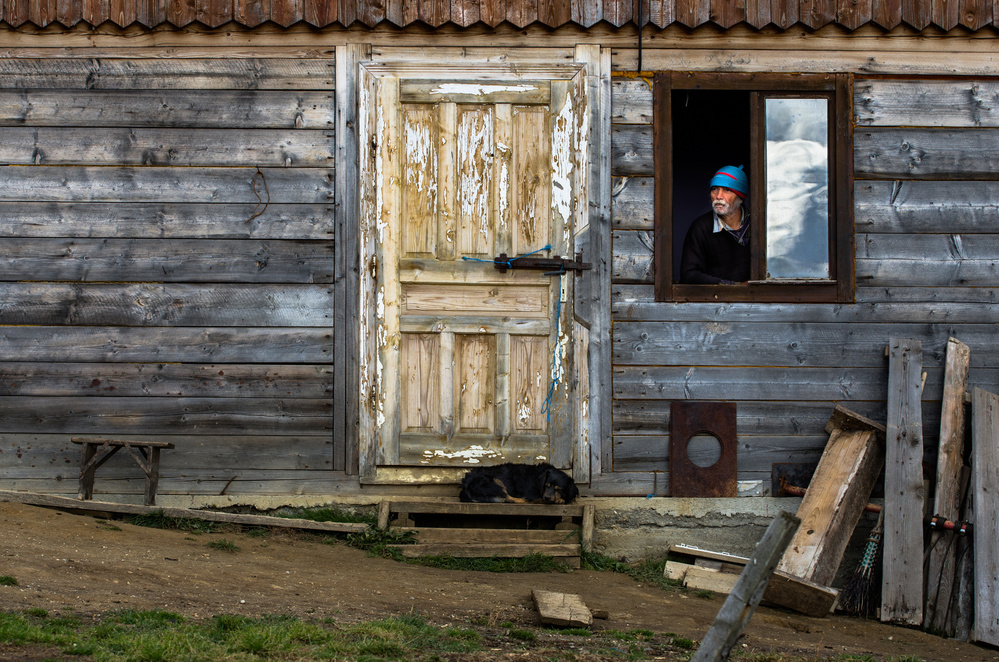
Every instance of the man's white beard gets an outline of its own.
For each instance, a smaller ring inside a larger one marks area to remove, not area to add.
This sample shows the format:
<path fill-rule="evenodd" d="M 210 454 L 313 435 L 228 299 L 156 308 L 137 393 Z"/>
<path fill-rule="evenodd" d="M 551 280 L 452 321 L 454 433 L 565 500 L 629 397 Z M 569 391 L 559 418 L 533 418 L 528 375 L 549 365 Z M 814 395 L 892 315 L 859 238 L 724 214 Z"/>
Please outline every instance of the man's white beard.
<path fill-rule="evenodd" d="M 715 200 L 712 204 L 714 212 L 720 216 L 725 217 L 737 210 L 739 205 L 735 203 L 730 204 L 723 200 Z"/>

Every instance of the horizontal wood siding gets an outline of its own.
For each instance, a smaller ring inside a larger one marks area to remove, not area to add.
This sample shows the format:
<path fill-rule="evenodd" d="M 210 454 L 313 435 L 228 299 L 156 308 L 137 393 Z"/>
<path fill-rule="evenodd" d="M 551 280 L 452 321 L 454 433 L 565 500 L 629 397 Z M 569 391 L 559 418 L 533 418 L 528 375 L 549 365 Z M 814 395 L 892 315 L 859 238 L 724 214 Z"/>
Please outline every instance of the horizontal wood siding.
<path fill-rule="evenodd" d="M 335 71 L 333 59 L 52 59 L 0 60 L 0 188 L 0 465 L 0 487 L 76 494 L 80 449 L 69 441 L 73 435 L 92 435 L 170 441 L 177 446 L 162 455 L 159 494 L 328 494 L 339 479 L 332 437 L 333 398 Z M 97 495 L 142 494 L 144 480 L 129 458 L 115 456 L 97 473 Z"/>
<path fill-rule="evenodd" d="M 991 80 L 930 80 L 915 78 L 856 79 L 854 90 L 855 131 L 854 162 L 856 303 L 847 304 L 661 303 L 654 301 L 653 232 L 652 92 L 642 79 L 620 78 L 613 84 L 613 252 L 612 256 L 613 374 L 613 471 L 628 479 L 614 485 L 633 485 L 636 495 L 651 484 L 661 492 L 668 483 L 670 401 L 675 400 L 734 401 L 738 404 L 739 480 L 759 482 L 764 494 L 770 490 L 773 463 L 815 463 L 828 438 L 823 429 L 836 403 L 883 422 L 886 413 L 887 365 L 883 352 L 891 336 L 919 339 L 924 347 L 924 430 L 928 460 L 935 454 L 946 343 L 951 335 L 971 346 L 972 382 L 992 386 L 999 380 L 999 352 L 995 341 L 999 298 L 999 166 L 994 163 L 999 122 L 992 107 L 998 91 Z"/>

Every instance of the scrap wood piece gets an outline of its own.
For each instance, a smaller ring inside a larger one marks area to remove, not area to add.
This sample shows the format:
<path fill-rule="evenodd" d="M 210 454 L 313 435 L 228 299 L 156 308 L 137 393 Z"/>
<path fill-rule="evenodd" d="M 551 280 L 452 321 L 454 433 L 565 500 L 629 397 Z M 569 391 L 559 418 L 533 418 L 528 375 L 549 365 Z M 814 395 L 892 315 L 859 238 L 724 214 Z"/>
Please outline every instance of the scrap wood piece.
<path fill-rule="evenodd" d="M 922 465 L 923 453 L 921 413 L 922 375 L 922 348 L 919 340 L 892 338 L 889 347 L 885 481 L 885 495 L 883 543 L 883 566 L 881 620 L 919 626 L 923 620 L 923 512 L 924 490 Z"/>
<path fill-rule="evenodd" d="M 539 614 L 541 623 L 565 627 L 588 627 L 592 625 L 593 616 L 579 595 L 553 592 L 535 589 L 532 592 Z"/>
<path fill-rule="evenodd" d="M 834 580 L 845 550 L 860 519 L 884 463 L 883 426 L 847 409 L 837 405 L 826 427 L 830 436 L 814 474 L 797 512 L 802 524 L 777 567 L 780 571 L 828 587 Z"/>
<path fill-rule="evenodd" d="M 763 597 L 767 585 L 772 574 L 801 521 L 789 513 L 782 511 L 771 523 L 717 615 L 691 662 L 720 662 L 727 659 L 731 650 Z"/>
<path fill-rule="evenodd" d="M 999 595 L 995 589 L 999 584 L 999 553 L 996 543 L 999 538 L 999 505 L 996 500 L 999 495 L 999 396 L 976 387 L 973 391 L 972 416 L 972 472 L 973 508 L 976 529 L 973 537 L 974 551 L 974 622 L 971 636 L 973 640 L 999 646 Z"/>
<path fill-rule="evenodd" d="M 964 461 L 965 411 L 964 400 L 967 390 L 970 356 L 969 346 L 954 338 L 948 339 L 946 354 L 933 515 L 948 520 L 959 520 L 962 497 L 961 478 Z M 954 632 L 948 614 L 956 576 L 956 535 L 952 530 L 934 529 L 929 535 L 923 627 L 950 635 Z"/>
<path fill-rule="evenodd" d="M 347 533 L 365 531 L 369 525 L 362 523 L 322 522 L 302 519 L 257 515 L 240 514 L 179 508 L 172 508 L 94 501 L 80 501 L 76 499 L 32 493 L 0 490 L 0 501 L 6 501 L 66 510 L 137 515 L 161 514 L 168 517 L 248 525 Z"/>
<path fill-rule="evenodd" d="M 806 615 L 820 618 L 829 614 L 835 606 L 839 595 L 839 590 L 811 582 L 775 569 L 764 594 L 763 602 L 791 609 Z M 683 582 L 685 587 L 696 590 L 710 590 L 720 593 L 730 593 L 738 576 L 731 572 L 731 568 L 745 566 L 749 558 L 682 545 L 672 545 L 669 550 L 676 554 L 683 554 L 697 558 L 702 557 L 722 561 L 721 571 L 712 571 L 702 567 L 677 561 L 667 561 L 664 570 L 664 575 L 672 579 Z"/>

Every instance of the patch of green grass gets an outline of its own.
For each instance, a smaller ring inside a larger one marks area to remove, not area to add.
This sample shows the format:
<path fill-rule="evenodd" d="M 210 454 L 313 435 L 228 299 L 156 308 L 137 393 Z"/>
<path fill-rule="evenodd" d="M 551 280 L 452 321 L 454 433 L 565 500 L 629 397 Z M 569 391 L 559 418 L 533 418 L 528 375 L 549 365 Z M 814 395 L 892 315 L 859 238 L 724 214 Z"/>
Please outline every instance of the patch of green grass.
<path fill-rule="evenodd" d="M 516 628 L 511 628 L 508 633 L 511 638 L 523 641 L 533 641 L 536 639 L 536 635 L 533 631 Z"/>
<path fill-rule="evenodd" d="M 194 533 L 211 533 L 218 532 L 222 528 L 219 523 L 195 519 L 171 517 L 163 514 L 163 511 L 155 511 L 151 513 L 127 516 L 124 521 L 129 524 L 151 528 L 176 530 Z"/>
<path fill-rule="evenodd" d="M 38 618 L 47 618 L 48 614 L 47 610 L 40 608 L 36 607 L 32 607 L 24 610 L 24 614 Z"/>
<path fill-rule="evenodd" d="M 19 586 L 17 579 L 12 576 L 4 575 L 0 577 L 0 586 Z"/>
<path fill-rule="evenodd" d="M 241 549 L 232 541 L 222 538 L 206 542 L 206 546 L 212 549 L 228 553 L 236 553 Z"/>
<path fill-rule="evenodd" d="M 399 551 L 393 548 L 395 546 L 415 543 L 415 534 L 411 532 L 402 532 L 394 530 L 382 530 L 375 527 L 370 527 L 361 532 L 347 534 L 346 539 L 349 545 L 365 551 L 372 556 L 379 556 L 401 561 L 403 557 Z M 339 542 L 334 539 L 326 539 L 331 542 Z"/>
<path fill-rule="evenodd" d="M 675 647 L 687 650 L 693 650 L 696 646 L 696 642 L 690 639 L 678 636 L 674 636 L 671 641 L 671 644 Z"/>
<path fill-rule="evenodd" d="M 699 598 L 707 600 L 711 600 L 715 598 L 715 593 L 709 590 L 702 589 L 695 591 L 694 595 Z"/>
<path fill-rule="evenodd" d="M 208 621 L 193 622 L 173 612 L 123 610 L 107 614 L 97 625 L 82 625 L 76 618 L 40 619 L 23 614 L 0 613 L 0 644 L 53 647 L 65 654 L 89 656 L 97 660 L 154 662 L 207 660 L 220 662 L 268 659 L 306 660 L 334 659 L 339 660 L 433 660 L 483 650 L 478 631 L 466 628 L 433 626 L 415 614 L 340 627 L 334 623 L 305 622 L 290 616 L 266 616 L 255 618 L 223 613 Z"/>
<path fill-rule="evenodd" d="M 420 557 L 412 562 L 425 566 L 451 570 L 481 571 L 501 573 L 523 573 L 536 572 L 540 573 L 555 572 L 567 572 L 571 570 L 568 565 L 559 561 L 552 557 L 541 554 L 531 554 L 520 558 L 499 558 L 495 557 L 481 558 L 460 558 L 448 556 L 432 556 Z"/>

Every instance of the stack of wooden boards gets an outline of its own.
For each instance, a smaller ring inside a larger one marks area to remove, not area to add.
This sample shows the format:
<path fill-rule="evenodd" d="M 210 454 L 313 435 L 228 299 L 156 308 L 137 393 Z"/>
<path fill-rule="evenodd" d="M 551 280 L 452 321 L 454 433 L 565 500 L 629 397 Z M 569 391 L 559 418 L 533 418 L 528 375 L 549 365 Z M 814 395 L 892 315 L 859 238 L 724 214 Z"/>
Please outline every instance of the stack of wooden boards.
<path fill-rule="evenodd" d="M 999 545 L 999 502 L 999 397 L 976 387 L 968 398 L 969 347 L 952 337 L 947 343 L 940 436 L 932 509 L 926 507 L 927 482 L 923 477 L 922 396 L 924 382 L 920 341 L 893 338 L 885 352 L 889 359 L 886 427 L 837 406 L 825 429 L 831 436 L 797 512 L 802 522 L 771 579 L 788 585 L 825 587 L 836 601 L 831 585 L 850 538 L 884 467 L 885 495 L 880 620 L 915 625 L 951 636 L 999 646 Z M 671 547 L 675 560 L 667 563 L 666 575 L 684 581 L 687 586 L 728 593 L 745 559 L 682 546 Z M 827 614 L 832 602 L 822 603 L 820 590 L 805 594 L 817 599 L 804 601 L 799 591 L 767 589 L 764 600 L 814 615 Z M 972 543 L 958 534 L 963 527 L 926 529 L 927 510 L 939 521 L 974 522 Z M 965 449 L 965 407 L 971 402 L 971 449 Z"/>
<path fill-rule="evenodd" d="M 581 549 L 588 549 L 592 540 L 594 513 L 593 505 L 550 505 L 491 503 L 465 503 L 454 500 L 440 501 L 384 501 L 380 503 L 378 525 L 380 529 L 413 534 L 416 543 L 394 546 L 404 557 L 445 556 L 472 558 L 517 558 L 537 553 L 551 556 L 573 568 L 580 568 Z"/>
<path fill-rule="evenodd" d="M 889 387 L 885 485 L 883 570 L 881 620 L 917 626 L 957 638 L 999 645 L 999 551 L 995 542 L 999 539 L 999 502 L 999 396 L 976 387 L 968 398 L 970 349 L 953 337 L 947 344 L 939 444 L 932 507 L 928 503 L 922 465 L 923 454 L 921 397 L 922 391 L 922 346 L 918 340 L 893 339 L 889 347 Z M 927 530 L 923 524 L 927 512 L 939 520 L 973 522 L 970 542 L 956 530 L 941 529 Z M 971 401 L 971 448 L 966 450 L 966 405 Z"/>

